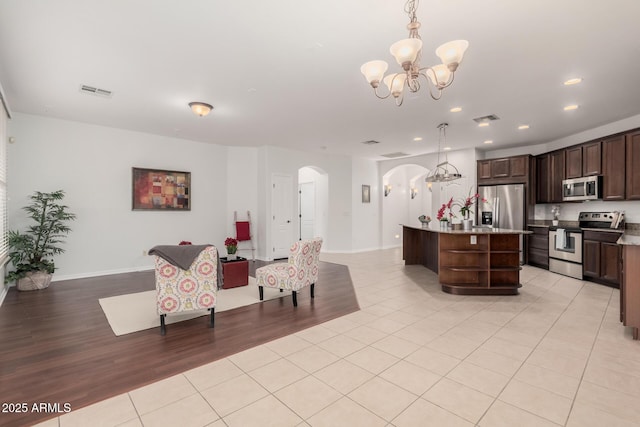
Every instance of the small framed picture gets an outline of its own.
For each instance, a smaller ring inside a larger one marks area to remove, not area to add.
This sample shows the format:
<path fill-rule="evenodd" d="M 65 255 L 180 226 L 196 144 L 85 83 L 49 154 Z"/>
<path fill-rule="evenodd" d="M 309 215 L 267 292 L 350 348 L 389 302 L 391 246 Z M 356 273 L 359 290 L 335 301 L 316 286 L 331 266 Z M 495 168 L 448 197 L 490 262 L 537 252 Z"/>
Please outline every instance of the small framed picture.
<path fill-rule="evenodd" d="M 362 203 L 370 203 L 370 185 L 362 185 Z"/>

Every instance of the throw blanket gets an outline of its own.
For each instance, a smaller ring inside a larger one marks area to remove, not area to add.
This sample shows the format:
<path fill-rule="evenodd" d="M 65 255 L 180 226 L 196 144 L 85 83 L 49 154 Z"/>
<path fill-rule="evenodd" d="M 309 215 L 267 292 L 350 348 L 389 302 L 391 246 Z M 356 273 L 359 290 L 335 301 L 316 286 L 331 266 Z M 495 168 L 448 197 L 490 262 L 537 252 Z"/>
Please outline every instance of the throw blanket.
<path fill-rule="evenodd" d="M 202 251 L 206 248 L 214 245 L 207 244 L 205 245 L 184 245 L 180 246 L 172 245 L 161 245 L 153 247 L 149 252 L 149 255 L 157 255 L 174 265 L 179 267 L 183 270 L 188 270 L 193 262 Z"/>

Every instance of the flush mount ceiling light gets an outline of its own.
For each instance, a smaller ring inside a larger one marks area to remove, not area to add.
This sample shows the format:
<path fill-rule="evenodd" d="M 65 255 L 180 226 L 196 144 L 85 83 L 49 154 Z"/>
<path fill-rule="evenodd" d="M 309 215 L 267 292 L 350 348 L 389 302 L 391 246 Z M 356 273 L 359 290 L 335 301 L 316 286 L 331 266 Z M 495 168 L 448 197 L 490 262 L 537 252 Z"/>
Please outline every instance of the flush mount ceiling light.
<path fill-rule="evenodd" d="M 563 108 L 565 112 L 566 111 L 570 111 L 575 110 L 579 108 L 579 106 L 574 104 L 575 105 L 568 105 Z"/>
<path fill-rule="evenodd" d="M 442 139 L 446 144 L 446 127 L 448 127 L 448 123 L 442 123 L 438 125 L 439 132 L 438 145 L 438 163 L 435 169 L 429 172 L 424 181 L 428 183 L 433 182 L 443 182 L 452 181 L 461 178 L 462 176 L 456 167 L 449 163 L 445 152 L 445 162 L 440 163 L 440 150 Z"/>
<path fill-rule="evenodd" d="M 530 128 L 530 126 L 528 125 L 520 125 L 519 127 L 518 125 L 518 130 L 525 130 Z"/>
<path fill-rule="evenodd" d="M 450 109 L 450 112 L 454 113 L 463 111 L 461 107 L 454 107 Z"/>
<path fill-rule="evenodd" d="M 576 78 L 572 78 L 568 80 L 567 79 L 564 83 L 564 85 L 570 86 L 568 85 L 573 85 L 578 84 L 582 82 L 582 78 L 578 78 L 580 77 Z"/>
<path fill-rule="evenodd" d="M 209 104 L 201 102 L 191 102 L 187 105 L 192 109 L 193 112 L 201 117 L 205 116 L 209 114 L 213 108 L 214 107 Z"/>
<path fill-rule="evenodd" d="M 440 99 L 443 90 L 452 84 L 454 79 L 454 74 L 462 60 L 465 52 L 468 47 L 468 40 L 457 40 L 448 42 L 436 48 L 436 55 L 441 59 L 442 63 L 434 66 L 421 68 L 420 64 L 422 49 L 422 41 L 418 31 L 421 25 L 417 20 L 416 15 L 419 0 L 408 0 L 405 5 L 405 11 L 409 17 L 409 23 L 406 27 L 409 31 L 409 38 L 398 41 L 390 47 L 391 54 L 395 57 L 396 61 L 403 69 L 403 73 L 394 73 L 384 76 L 388 66 L 387 62 L 380 60 L 370 61 L 361 66 L 361 70 L 367 81 L 372 87 L 376 96 L 381 99 L 385 99 L 392 95 L 395 99 L 396 105 L 402 105 L 405 86 L 412 93 L 418 92 L 421 88 L 420 77 L 424 78 L 427 82 L 430 96 L 435 100 Z M 382 80 L 388 88 L 389 93 L 383 96 L 378 93 L 378 88 Z M 432 89 L 431 84 L 435 89 L 435 95 Z"/>

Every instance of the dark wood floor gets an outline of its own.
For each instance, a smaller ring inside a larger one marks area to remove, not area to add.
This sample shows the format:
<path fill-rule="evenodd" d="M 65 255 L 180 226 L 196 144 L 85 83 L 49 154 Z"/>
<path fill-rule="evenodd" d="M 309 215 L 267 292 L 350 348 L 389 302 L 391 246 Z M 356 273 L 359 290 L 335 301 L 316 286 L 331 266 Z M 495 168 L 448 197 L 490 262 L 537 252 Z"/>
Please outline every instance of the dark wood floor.
<path fill-rule="evenodd" d="M 247 349 L 355 311 L 359 309 L 347 266 L 322 262 L 315 290 L 315 300 L 310 300 L 308 288 L 298 294 L 298 307 L 293 309 L 291 296 L 217 313 L 215 329 L 207 329 L 207 316 L 167 326 L 167 336 L 161 337 L 157 328 L 118 337 L 114 335 L 98 303 L 99 298 L 155 289 L 153 271 L 140 272 L 56 282 L 45 291 L 19 292 L 11 288 L 0 310 L 0 402 L 11 403 L 69 403 L 74 410 Z M 43 413 L 9 414 L 0 412 L 0 426 L 17 426 L 30 425 L 58 415 Z M 251 273 L 265 262 L 250 262 Z"/>

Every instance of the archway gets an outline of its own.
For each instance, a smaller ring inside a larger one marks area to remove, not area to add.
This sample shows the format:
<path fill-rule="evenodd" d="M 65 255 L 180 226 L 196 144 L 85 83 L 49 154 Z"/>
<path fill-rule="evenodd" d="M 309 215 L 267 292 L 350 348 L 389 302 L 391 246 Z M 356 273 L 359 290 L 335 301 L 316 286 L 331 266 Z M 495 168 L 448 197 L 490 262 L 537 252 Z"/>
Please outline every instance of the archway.
<path fill-rule="evenodd" d="M 425 180 L 429 170 L 423 166 L 412 164 L 404 164 L 393 168 L 383 175 L 382 180 L 382 247 L 387 248 L 401 245 L 402 231 L 402 224 L 420 226 L 419 215 L 432 215 L 432 193 L 430 188 L 426 185 Z"/>

